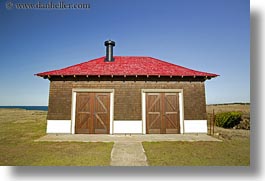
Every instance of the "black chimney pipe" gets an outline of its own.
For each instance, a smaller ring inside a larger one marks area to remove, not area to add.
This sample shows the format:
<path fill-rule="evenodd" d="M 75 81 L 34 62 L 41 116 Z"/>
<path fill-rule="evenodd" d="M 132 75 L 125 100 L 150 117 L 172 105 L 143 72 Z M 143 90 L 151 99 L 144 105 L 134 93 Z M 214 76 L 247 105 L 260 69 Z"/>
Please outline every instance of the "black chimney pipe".
<path fill-rule="evenodd" d="M 104 43 L 106 47 L 106 55 L 105 62 L 113 62 L 114 61 L 113 52 L 113 47 L 115 46 L 115 42 L 110 40 L 106 41 L 104 42 L 106 43 Z"/>

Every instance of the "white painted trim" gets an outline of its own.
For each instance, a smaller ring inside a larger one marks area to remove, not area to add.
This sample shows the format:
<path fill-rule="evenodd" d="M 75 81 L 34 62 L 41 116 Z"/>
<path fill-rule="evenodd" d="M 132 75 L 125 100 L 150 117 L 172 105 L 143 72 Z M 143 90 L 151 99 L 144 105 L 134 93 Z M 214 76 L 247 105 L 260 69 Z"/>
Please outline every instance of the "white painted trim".
<path fill-rule="evenodd" d="M 114 120 L 113 125 L 114 129 L 113 130 L 113 134 L 142 134 L 142 120 Z"/>
<path fill-rule="evenodd" d="M 113 92 L 110 93 L 110 134 L 113 134 L 113 126 L 114 122 L 113 124 L 114 118 L 114 89 Z"/>
<path fill-rule="evenodd" d="M 74 88 L 73 87 L 72 92 L 104 92 L 102 93 L 106 92 L 110 93 L 114 93 L 114 89 L 95 89 L 81 88 Z"/>
<path fill-rule="evenodd" d="M 75 121 L 76 103 L 76 93 L 79 92 L 106 92 L 110 93 L 110 133 L 108 134 L 113 134 L 113 129 L 114 111 L 114 89 L 95 89 L 79 88 L 76 88 L 72 89 L 72 109 L 71 118 L 72 122 L 71 131 L 72 134 L 75 134 Z"/>
<path fill-rule="evenodd" d="M 46 133 L 66 133 L 70 134 L 71 132 L 71 120 L 47 120 L 47 126 Z"/>
<path fill-rule="evenodd" d="M 143 119 L 142 124 L 142 133 L 145 134 L 146 134 L 146 105 L 145 107 L 146 103 L 146 94 L 142 89 L 142 95 L 141 93 L 142 97 L 142 121 Z"/>
<path fill-rule="evenodd" d="M 146 94 L 147 92 L 158 93 L 163 92 L 174 93 L 178 93 L 179 95 L 179 102 L 180 120 L 180 133 L 183 134 L 184 132 L 184 126 L 185 128 L 184 121 L 184 104 L 183 89 L 143 89 L 141 90 L 142 100 L 142 113 L 143 127 L 143 134 L 146 134 Z"/>
<path fill-rule="evenodd" d="M 183 134 L 184 132 L 184 104 L 183 89 L 179 94 L 179 103 L 180 107 L 179 105 L 180 115 L 180 133 Z"/>
<path fill-rule="evenodd" d="M 72 92 L 72 108 L 71 112 L 72 110 L 71 117 L 71 121 L 72 119 L 71 123 L 72 127 L 71 128 L 71 133 L 74 134 L 75 134 L 75 119 L 76 105 L 76 92 Z"/>
<path fill-rule="evenodd" d="M 184 129 L 185 127 L 184 133 L 207 133 L 207 120 L 184 120 Z"/>
<path fill-rule="evenodd" d="M 152 93 L 158 93 L 162 92 L 165 93 L 163 92 L 170 93 L 179 93 L 183 92 L 183 89 L 142 89 L 142 92 L 147 93 L 145 92 Z"/>

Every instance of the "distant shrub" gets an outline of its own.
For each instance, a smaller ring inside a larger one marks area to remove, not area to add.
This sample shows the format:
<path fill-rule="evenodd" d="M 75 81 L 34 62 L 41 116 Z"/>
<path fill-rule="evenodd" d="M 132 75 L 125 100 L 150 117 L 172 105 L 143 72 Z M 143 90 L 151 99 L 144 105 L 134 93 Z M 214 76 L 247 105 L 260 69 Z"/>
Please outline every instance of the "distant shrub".
<path fill-rule="evenodd" d="M 215 121 L 216 126 L 217 126 L 225 128 L 232 128 L 240 123 L 242 114 L 241 112 L 222 112 L 224 113 L 220 113 L 216 114 Z"/>

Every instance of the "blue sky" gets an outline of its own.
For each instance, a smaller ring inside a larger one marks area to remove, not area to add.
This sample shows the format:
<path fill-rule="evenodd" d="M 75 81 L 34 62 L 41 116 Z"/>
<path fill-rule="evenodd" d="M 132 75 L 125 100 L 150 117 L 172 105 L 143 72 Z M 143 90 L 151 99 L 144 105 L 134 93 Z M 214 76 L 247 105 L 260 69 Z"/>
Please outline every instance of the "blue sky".
<path fill-rule="evenodd" d="M 249 0 L 153 0 L 135 0 L 131 1 L 105 0 L 87 0 L 66 1 L 67 2 L 85 2 L 90 4 L 90 9 L 82 10 L 23 10 L 13 9 L 9 10 L 5 8 L 6 1 L 0 1 L 0 83 L 0 105 L 48 105 L 49 81 L 34 76 L 35 73 L 61 68 L 106 55 L 105 53 L 104 41 L 110 39 L 115 41 L 114 55 L 135 56 L 150 56 L 193 69 L 215 73 L 221 76 L 206 82 L 206 103 L 250 102 L 250 19 Z M 37 2 L 22 0 L 18 2 Z M 60 2 L 55 0 L 51 2 Z"/>

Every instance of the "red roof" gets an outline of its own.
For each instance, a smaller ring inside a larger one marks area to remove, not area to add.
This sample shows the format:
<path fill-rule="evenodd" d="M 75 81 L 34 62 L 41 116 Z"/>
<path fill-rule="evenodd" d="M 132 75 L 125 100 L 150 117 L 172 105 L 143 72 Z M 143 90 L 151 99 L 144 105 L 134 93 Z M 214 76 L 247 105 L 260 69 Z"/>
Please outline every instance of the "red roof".
<path fill-rule="evenodd" d="M 125 56 L 115 56 L 115 62 L 104 62 L 105 57 L 103 57 L 92 60 L 61 69 L 35 74 L 40 77 L 51 76 L 74 76 L 72 75 L 81 76 L 99 76 L 97 75 L 104 76 L 137 76 L 135 75 L 142 76 L 184 76 L 182 77 L 189 76 L 194 76 L 215 77 L 219 75 L 215 74 L 193 70 L 157 59 L 151 57 Z"/>

